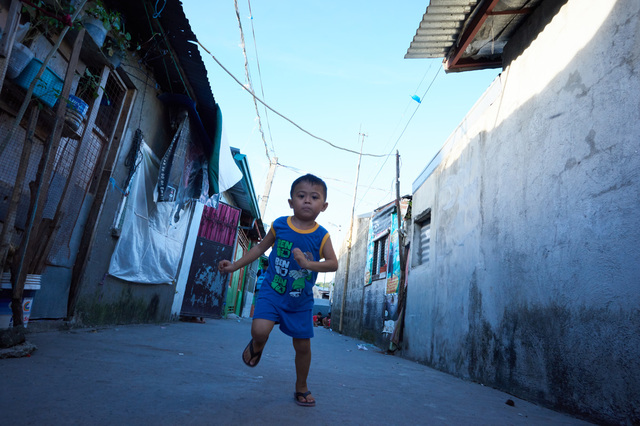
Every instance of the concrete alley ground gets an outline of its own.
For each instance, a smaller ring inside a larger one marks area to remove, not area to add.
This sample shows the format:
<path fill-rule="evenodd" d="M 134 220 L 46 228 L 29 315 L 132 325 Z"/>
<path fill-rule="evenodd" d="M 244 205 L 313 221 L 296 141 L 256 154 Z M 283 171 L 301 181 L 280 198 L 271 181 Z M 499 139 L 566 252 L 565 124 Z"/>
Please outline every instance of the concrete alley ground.
<path fill-rule="evenodd" d="M 579 420 L 532 404 L 491 388 L 464 381 L 413 362 L 379 352 L 372 346 L 323 328 L 317 328 L 312 344 L 313 357 L 308 385 L 318 403 L 314 408 L 296 406 L 293 399 L 295 375 L 291 340 L 275 327 L 259 365 L 255 368 L 245 367 L 240 355 L 250 338 L 250 319 L 209 320 L 204 324 L 179 322 L 160 325 L 139 325 L 29 333 L 26 340 L 39 348 L 29 357 L 0 359 L 0 409 L 2 424 L 43 425 L 332 425 L 340 424 L 353 425 L 570 425 L 587 424 Z M 505 404 L 511 398 L 515 406 Z"/>

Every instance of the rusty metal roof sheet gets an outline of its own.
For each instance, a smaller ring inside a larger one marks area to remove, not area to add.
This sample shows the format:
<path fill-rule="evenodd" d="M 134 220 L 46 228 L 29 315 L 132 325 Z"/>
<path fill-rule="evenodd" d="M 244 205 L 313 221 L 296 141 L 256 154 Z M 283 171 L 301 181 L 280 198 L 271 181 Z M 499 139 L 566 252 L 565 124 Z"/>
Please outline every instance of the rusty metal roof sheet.
<path fill-rule="evenodd" d="M 502 51 L 512 34 L 542 0 L 431 0 L 407 52 L 404 58 L 444 58 L 445 68 L 448 72 L 498 67 L 502 65 Z"/>

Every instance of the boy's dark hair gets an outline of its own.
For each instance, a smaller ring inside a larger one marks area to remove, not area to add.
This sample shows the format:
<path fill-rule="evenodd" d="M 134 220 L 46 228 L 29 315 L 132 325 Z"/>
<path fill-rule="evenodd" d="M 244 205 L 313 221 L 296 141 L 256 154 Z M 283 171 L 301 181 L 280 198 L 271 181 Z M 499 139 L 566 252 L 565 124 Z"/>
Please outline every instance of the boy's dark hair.
<path fill-rule="evenodd" d="M 326 201 L 327 195 L 327 187 L 324 181 L 318 177 L 309 173 L 298 178 L 292 183 L 290 191 L 290 197 L 293 198 L 293 193 L 295 188 L 299 183 L 306 182 L 313 185 L 317 185 L 322 187 L 324 192 L 324 197 Z"/>

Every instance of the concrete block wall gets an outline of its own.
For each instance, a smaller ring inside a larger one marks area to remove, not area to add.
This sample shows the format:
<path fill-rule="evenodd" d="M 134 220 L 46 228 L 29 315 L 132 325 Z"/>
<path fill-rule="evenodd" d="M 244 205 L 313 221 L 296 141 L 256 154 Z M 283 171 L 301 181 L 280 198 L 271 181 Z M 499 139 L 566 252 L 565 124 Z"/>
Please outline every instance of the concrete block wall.
<path fill-rule="evenodd" d="M 467 379 L 477 381 L 569 413 L 606 423 L 640 423 L 640 245 L 640 155 L 640 105 L 637 95 L 640 91 L 640 3 L 633 0 L 590 2 L 570 0 L 559 7 L 545 1 L 505 49 L 506 67 L 475 112 L 476 121 L 463 123 L 447 143 L 446 154 L 431 174 L 414 184 L 413 214 L 432 208 L 431 260 L 428 264 L 410 267 L 403 356 Z"/>

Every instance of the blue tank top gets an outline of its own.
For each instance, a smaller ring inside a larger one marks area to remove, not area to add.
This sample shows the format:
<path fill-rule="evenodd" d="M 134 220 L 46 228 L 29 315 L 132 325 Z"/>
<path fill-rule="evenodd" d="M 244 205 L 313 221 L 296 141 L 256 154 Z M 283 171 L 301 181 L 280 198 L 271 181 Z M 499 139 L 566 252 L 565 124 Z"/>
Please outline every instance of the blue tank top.
<path fill-rule="evenodd" d="M 302 311 L 312 309 L 314 303 L 312 289 L 317 277 L 317 272 L 301 269 L 295 260 L 292 253 L 294 248 L 298 248 L 306 255 L 309 260 L 318 261 L 324 258 L 323 249 L 325 243 L 329 237 L 327 230 L 318 224 L 313 228 L 308 230 L 301 230 L 292 225 L 290 217 L 280 217 L 274 221 L 269 232 L 273 232 L 275 236 L 275 242 L 271 249 L 269 260 L 269 265 L 265 274 L 263 284 L 260 289 L 259 297 L 268 299 L 285 310 L 292 311 Z"/>

